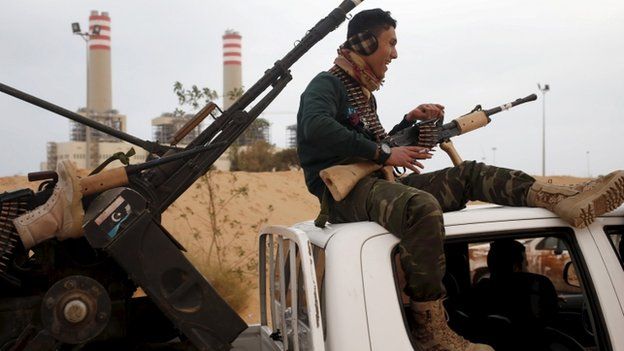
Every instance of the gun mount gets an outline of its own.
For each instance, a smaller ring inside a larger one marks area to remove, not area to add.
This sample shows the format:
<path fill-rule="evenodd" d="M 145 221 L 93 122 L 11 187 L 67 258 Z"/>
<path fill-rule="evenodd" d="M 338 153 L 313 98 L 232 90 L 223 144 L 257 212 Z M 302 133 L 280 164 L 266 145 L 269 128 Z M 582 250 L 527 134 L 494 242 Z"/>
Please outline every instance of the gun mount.
<path fill-rule="evenodd" d="M 291 80 L 290 67 L 313 46 L 342 23 L 348 14 L 362 0 L 344 0 L 341 4 L 311 28 L 292 50 L 279 60 L 228 109 L 184 149 L 160 145 L 113 129 L 1 83 L 0 91 L 141 147 L 160 159 L 140 165 L 132 165 L 115 172 L 115 177 L 123 175 L 122 180 L 106 183 L 106 172 L 96 174 L 98 187 L 88 190 L 92 195 L 83 198 L 85 213 L 84 238 L 63 241 L 47 240 L 33 247 L 31 252 L 25 250 L 13 225 L 12 219 L 43 204 L 51 195 L 57 179 L 54 174 L 35 174 L 34 178 L 47 179 L 36 193 L 29 190 L 0 194 L 2 235 L 0 241 L 0 350 L 53 350 L 75 344 L 72 349 L 144 349 L 168 347 L 175 349 L 228 350 L 230 344 L 247 325 L 228 305 L 181 252 L 184 248 L 160 224 L 160 215 L 193 184 L 269 105 Z M 203 118 L 214 106 L 206 106 L 193 121 Z M 132 298 L 137 287 L 141 287 L 147 297 Z"/>

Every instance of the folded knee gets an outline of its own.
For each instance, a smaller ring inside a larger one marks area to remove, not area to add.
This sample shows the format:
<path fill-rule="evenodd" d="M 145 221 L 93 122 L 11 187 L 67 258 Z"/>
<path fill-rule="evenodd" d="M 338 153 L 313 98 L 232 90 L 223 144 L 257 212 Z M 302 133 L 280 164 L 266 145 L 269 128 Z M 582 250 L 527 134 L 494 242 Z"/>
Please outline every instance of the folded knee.
<path fill-rule="evenodd" d="M 412 221 L 422 219 L 429 218 L 442 217 L 443 212 L 440 204 L 434 196 L 427 192 L 423 192 L 413 197 L 409 201 L 407 207 L 407 219 Z"/>

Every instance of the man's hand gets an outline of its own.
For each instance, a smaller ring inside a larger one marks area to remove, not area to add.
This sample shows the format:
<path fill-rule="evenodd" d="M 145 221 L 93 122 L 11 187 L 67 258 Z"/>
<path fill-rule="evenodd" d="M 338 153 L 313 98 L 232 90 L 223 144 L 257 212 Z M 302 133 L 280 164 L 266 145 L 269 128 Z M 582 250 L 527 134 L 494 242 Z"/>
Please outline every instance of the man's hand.
<path fill-rule="evenodd" d="M 418 168 L 424 168 L 424 166 L 416 160 L 423 159 L 430 159 L 433 155 L 428 148 L 417 146 L 402 146 L 400 147 L 393 147 L 389 158 L 386 160 L 385 165 L 407 168 L 418 174 L 421 172 Z"/>
<path fill-rule="evenodd" d="M 444 106 L 439 104 L 421 104 L 416 108 L 411 111 L 406 115 L 406 119 L 411 122 L 416 120 L 420 120 L 424 121 L 433 119 L 444 118 Z"/>

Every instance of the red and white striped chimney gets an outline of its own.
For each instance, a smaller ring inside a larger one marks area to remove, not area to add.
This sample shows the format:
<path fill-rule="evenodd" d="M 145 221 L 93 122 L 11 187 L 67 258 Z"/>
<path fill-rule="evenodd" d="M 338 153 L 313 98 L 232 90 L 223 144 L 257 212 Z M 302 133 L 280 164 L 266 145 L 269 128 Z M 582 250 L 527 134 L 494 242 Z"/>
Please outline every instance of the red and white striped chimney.
<path fill-rule="evenodd" d="M 111 45 L 111 20 L 107 12 L 91 11 L 89 18 L 89 33 L 93 33 L 95 26 L 99 26 L 100 30 L 99 35 L 91 34 L 88 43 L 89 49 L 88 56 L 88 73 L 87 106 L 88 110 L 98 113 L 102 113 L 112 109 Z"/>
<path fill-rule="evenodd" d="M 234 102 L 238 98 L 237 94 L 241 91 L 242 87 L 242 37 L 238 32 L 231 30 L 227 30 L 223 36 L 223 109 L 225 110 L 229 108 Z"/>

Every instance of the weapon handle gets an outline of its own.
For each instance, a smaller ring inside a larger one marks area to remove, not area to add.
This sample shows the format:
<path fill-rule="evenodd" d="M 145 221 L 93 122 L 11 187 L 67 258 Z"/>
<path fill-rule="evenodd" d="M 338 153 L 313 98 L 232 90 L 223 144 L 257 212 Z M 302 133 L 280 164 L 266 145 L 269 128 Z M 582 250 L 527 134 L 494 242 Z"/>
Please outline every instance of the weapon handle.
<path fill-rule="evenodd" d="M 129 182 L 125 167 L 119 167 L 80 179 L 80 184 L 83 196 L 85 196 L 101 192 L 105 190 L 120 186 L 127 185 Z"/>
<path fill-rule="evenodd" d="M 460 135 L 482 127 L 486 125 L 490 122 L 490 119 L 484 111 L 476 111 L 460 117 L 454 120 L 457 124 L 457 127 Z"/>
<path fill-rule="evenodd" d="M 447 153 L 451 160 L 454 166 L 457 166 L 463 162 L 457 151 L 454 146 L 453 142 L 449 139 L 440 143 L 440 148 Z"/>
<path fill-rule="evenodd" d="M 43 180 L 52 180 L 55 182 L 59 181 L 58 180 L 58 174 L 54 171 L 42 171 L 38 172 L 32 172 L 28 173 L 28 181 L 31 182 Z"/>
<path fill-rule="evenodd" d="M 375 171 L 379 170 L 382 166 L 371 161 L 367 161 L 351 164 L 333 166 L 320 171 L 320 176 L 328 188 L 335 201 L 340 201 L 345 198 L 360 180 Z"/>
<path fill-rule="evenodd" d="M 214 102 L 210 102 L 205 106 L 190 120 L 179 130 L 176 133 L 170 141 L 170 145 L 174 146 L 184 138 L 190 132 L 196 127 L 210 114 L 218 107 Z"/>
<path fill-rule="evenodd" d="M 84 196 L 89 195 L 113 188 L 129 184 L 128 175 L 137 173 L 143 170 L 180 159 L 189 157 L 202 152 L 222 146 L 224 143 L 215 143 L 215 144 L 184 151 L 140 164 L 126 166 L 112 169 L 89 176 L 80 180 L 80 185 Z"/>

